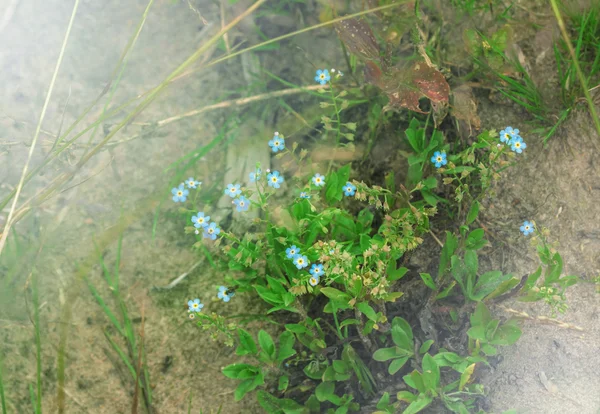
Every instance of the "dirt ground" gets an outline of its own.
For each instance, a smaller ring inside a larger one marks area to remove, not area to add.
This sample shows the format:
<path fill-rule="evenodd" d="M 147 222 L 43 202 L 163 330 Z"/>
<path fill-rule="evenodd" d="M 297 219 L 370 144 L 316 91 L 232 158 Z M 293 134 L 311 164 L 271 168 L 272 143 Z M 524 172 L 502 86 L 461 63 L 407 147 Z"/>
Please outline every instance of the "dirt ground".
<path fill-rule="evenodd" d="M 172 176 L 162 171 L 183 155 L 212 140 L 224 121 L 223 113 L 212 113 L 176 122 L 148 136 L 119 145 L 97 157 L 73 182 L 89 179 L 54 200 L 20 223 L 19 231 L 30 236 L 32 246 L 39 242 L 39 234 L 57 223 L 56 216 L 66 215 L 49 237 L 38 263 L 42 317 L 44 412 L 56 411 L 56 351 L 61 307 L 72 288 L 78 292 L 70 328 L 66 375 L 67 413 L 130 413 L 133 390 L 131 378 L 102 334 L 110 324 L 85 287 L 74 279 L 78 262 L 94 253 L 93 239 L 117 221 L 122 209 L 132 208 L 149 194 L 164 190 Z M 220 369 L 231 362 L 234 350 L 212 341 L 188 321 L 185 304 L 189 298 L 200 297 L 206 304 L 205 311 L 259 313 L 258 304 L 246 302 L 241 294 L 227 306 L 210 299 L 223 279 L 204 262 L 180 285 L 168 293 L 151 291 L 152 286 L 164 286 L 200 259 L 189 247 L 194 239 L 186 235 L 172 205 L 167 203 L 159 220 L 156 238 L 152 239 L 153 212 L 146 213 L 124 233 L 121 285 L 133 318 L 139 317 L 144 309 L 146 345 L 156 408 L 159 413 L 186 413 L 191 393 L 193 411 L 243 413 L 261 412 L 251 397 L 236 405 L 233 400 L 234 382 L 221 375 Z M 586 281 L 600 274 L 600 234 L 596 223 L 600 212 L 599 164 L 595 156 L 600 143 L 585 112 L 576 112 L 545 149 L 536 137 L 524 136 L 529 149 L 497 187 L 497 196 L 487 202 L 481 218 L 496 249 L 502 249 L 501 240 L 511 244 L 520 254 L 507 249 L 504 261 L 497 250 L 490 256 L 503 271 L 521 275 L 536 269 L 536 254 L 517 230 L 524 219 L 549 227 L 559 246 L 568 273 L 581 275 Z M 499 413 L 512 407 L 520 413 L 600 413 L 600 326 L 600 298 L 592 284 L 582 283 L 568 292 L 569 311 L 559 319 L 584 328 L 582 332 L 526 321 L 520 342 L 503 350 L 501 360 L 482 380 L 489 390 L 490 412 Z M 10 13 L 6 24 L 0 19 L 0 143 L 12 143 L 0 148 L 0 196 L 6 194 L 19 175 L 40 112 L 71 11 L 72 2 L 31 0 L 5 1 L 0 13 Z M 64 109 L 64 125 L 69 125 L 102 90 L 146 6 L 146 1 L 82 1 L 43 130 L 54 133 L 59 130 Z M 156 0 L 114 99 L 118 103 L 150 89 L 194 51 L 220 24 L 218 4 L 191 2 L 209 23 L 208 28 L 185 1 Z M 22 273 L 13 289 L 0 295 L 0 351 L 3 355 L 9 412 L 31 412 L 28 387 L 35 382 L 35 348 L 23 290 L 29 271 Z M 246 85 L 238 62 L 197 74 L 172 87 L 135 122 L 152 122 L 221 100 L 225 92 Z M 314 70 L 304 59 L 307 55 L 319 66 L 327 61 L 329 43 L 316 44 L 310 37 L 299 37 L 296 44 L 305 52 L 294 54 L 287 63 L 268 65 L 271 71 L 303 85 L 312 80 L 300 78 L 297 70 L 285 72 L 284 66 L 303 65 L 308 73 Z M 509 124 L 527 132 L 526 114 L 482 100 L 479 108 L 484 127 L 500 129 Z M 193 175 L 201 180 L 223 166 L 224 151 L 218 150 L 199 162 Z M 25 192 L 25 200 L 73 161 L 65 156 Z M 506 305 L 536 315 L 549 315 L 545 306 L 514 303 Z M 34 164 L 48 151 L 54 137 L 44 134 Z M 89 277 L 105 297 L 109 294 L 96 267 Z M 140 127 L 132 124 L 117 139 L 137 134 Z M 115 253 L 114 244 L 105 258 L 112 265 Z M 280 29 L 290 22 L 283 17 L 277 21 Z M 99 105 L 90 120 L 102 113 Z"/>

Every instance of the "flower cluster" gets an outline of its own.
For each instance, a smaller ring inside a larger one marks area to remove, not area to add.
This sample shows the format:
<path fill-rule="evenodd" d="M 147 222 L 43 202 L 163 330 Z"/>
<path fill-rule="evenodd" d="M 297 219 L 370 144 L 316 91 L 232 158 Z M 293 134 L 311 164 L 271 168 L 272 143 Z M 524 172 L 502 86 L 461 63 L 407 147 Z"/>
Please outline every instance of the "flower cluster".
<path fill-rule="evenodd" d="M 209 238 L 215 240 L 218 234 L 220 234 L 221 230 L 215 222 L 209 223 L 211 216 L 206 216 L 204 212 L 198 212 L 196 216 L 192 216 L 191 220 L 194 225 L 196 229 L 195 233 L 199 234 L 200 230 L 203 230 L 203 238 Z"/>
<path fill-rule="evenodd" d="M 517 153 L 521 153 L 527 146 L 523 139 L 519 134 L 519 129 L 514 129 L 508 125 L 504 130 L 500 131 L 500 140 L 511 147 L 511 150 Z"/>
<path fill-rule="evenodd" d="M 193 177 L 189 177 L 185 182 L 180 184 L 178 187 L 174 187 L 171 191 L 173 196 L 172 199 L 175 202 L 185 202 L 189 193 L 189 189 L 195 189 L 199 187 L 203 182 L 196 181 Z"/>
<path fill-rule="evenodd" d="M 302 255 L 299 248 L 295 244 L 286 249 L 286 257 L 292 260 L 295 266 L 300 270 L 306 268 L 310 263 L 306 255 Z M 312 264 L 311 268 L 308 272 L 312 275 L 309 280 L 309 284 L 314 287 L 319 284 L 320 278 L 324 273 L 323 264 Z"/>

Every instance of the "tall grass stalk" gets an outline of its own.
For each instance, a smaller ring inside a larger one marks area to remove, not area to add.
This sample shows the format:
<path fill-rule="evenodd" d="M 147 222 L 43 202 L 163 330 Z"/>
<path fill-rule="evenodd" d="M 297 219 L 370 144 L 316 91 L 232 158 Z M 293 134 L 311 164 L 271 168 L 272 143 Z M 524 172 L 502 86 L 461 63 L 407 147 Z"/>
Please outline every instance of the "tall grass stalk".
<path fill-rule="evenodd" d="M 0 254 L 1 254 L 5 245 L 12 223 L 12 219 L 16 209 L 16 205 L 21 191 L 23 187 L 24 182 L 30 162 L 37 144 L 38 139 L 41 128 L 54 87 L 68 41 L 79 4 L 79 0 L 75 0 L 75 2 L 67 29 L 59 55 L 45 100 L 29 151 L 27 159 L 22 171 L 21 177 L 17 186 L 12 205 L 7 218 L 4 230 L 0 239 Z"/>
<path fill-rule="evenodd" d="M 558 23 L 562 35 L 571 56 L 573 64 L 577 73 L 578 78 L 580 82 L 594 123 L 598 134 L 600 137 L 600 119 L 596 111 L 595 106 L 588 89 L 588 83 L 582 71 L 576 54 L 574 50 L 557 2 L 556 0 L 550 0 L 553 11 Z"/>
<path fill-rule="evenodd" d="M 4 387 L 3 378 L 3 362 L 2 358 L 3 358 L 1 351 L 0 353 L 0 405 L 2 409 L 2 414 L 8 414 L 7 406 Z"/>
<path fill-rule="evenodd" d="M 42 389 L 41 370 L 42 372 L 41 361 L 42 357 L 41 352 L 41 342 L 39 308 L 39 298 L 38 279 L 37 270 L 32 270 L 32 300 L 34 311 L 34 326 L 35 334 L 36 356 L 36 397 L 35 414 L 42 414 L 42 408 L 41 404 L 42 398 Z"/>

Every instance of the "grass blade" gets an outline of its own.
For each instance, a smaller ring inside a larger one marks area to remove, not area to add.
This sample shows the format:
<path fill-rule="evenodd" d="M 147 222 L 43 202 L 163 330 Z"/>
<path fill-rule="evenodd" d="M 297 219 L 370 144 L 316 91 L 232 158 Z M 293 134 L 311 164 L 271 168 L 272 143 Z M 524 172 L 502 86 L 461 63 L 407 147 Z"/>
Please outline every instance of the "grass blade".
<path fill-rule="evenodd" d="M 3 381 L 3 368 L 2 359 L 2 355 L 0 352 L 0 405 L 2 408 L 2 414 L 8 414 L 8 412 L 6 404 L 6 400 Z"/>

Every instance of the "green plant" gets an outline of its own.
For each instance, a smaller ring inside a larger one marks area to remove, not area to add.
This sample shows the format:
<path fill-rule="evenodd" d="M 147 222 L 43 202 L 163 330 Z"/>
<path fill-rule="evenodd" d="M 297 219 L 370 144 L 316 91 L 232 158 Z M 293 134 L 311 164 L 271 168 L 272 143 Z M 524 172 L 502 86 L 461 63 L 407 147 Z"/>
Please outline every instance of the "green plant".
<path fill-rule="evenodd" d="M 474 356 L 480 355 L 480 350 L 484 355 L 491 356 L 496 355 L 497 350 L 493 345 L 512 345 L 518 340 L 522 333 L 515 320 L 510 320 L 504 323 L 497 319 L 493 319 L 489 311 L 483 302 L 479 302 L 475 311 L 470 317 L 471 327 L 467 333 L 469 337 L 469 348 Z"/>
<path fill-rule="evenodd" d="M 152 389 L 150 383 L 150 374 L 146 362 L 146 357 L 144 345 L 143 326 L 144 322 L 142 309 L 142 327 L 139 342 L 133 326 L 126 304 L 121 295 L 120 288 L 120 268 L 122 249 L 122 232 L 118 240 L 114 270 L 110 271 L 102 255 L 98 252 L 99 259 L 105 281 L 111 293 L 112 299 L 118 309 L 116 313 L 111 308 L 88 277 L 83 277 L 92 295 L 107 317 L 120 340 L 115 340 L 113 333 L 109 329 L 104 329 L 104 335 L 108 342 L 130 373 L 134 382 L 134 405 L 137 405 L 138 387 L 142 389 L 143 399 L 146 409 L 150 410 L 152 406 Z M 119 343 L 121 339 L 125 341 L 127 349 L 123 350 Z"/>

